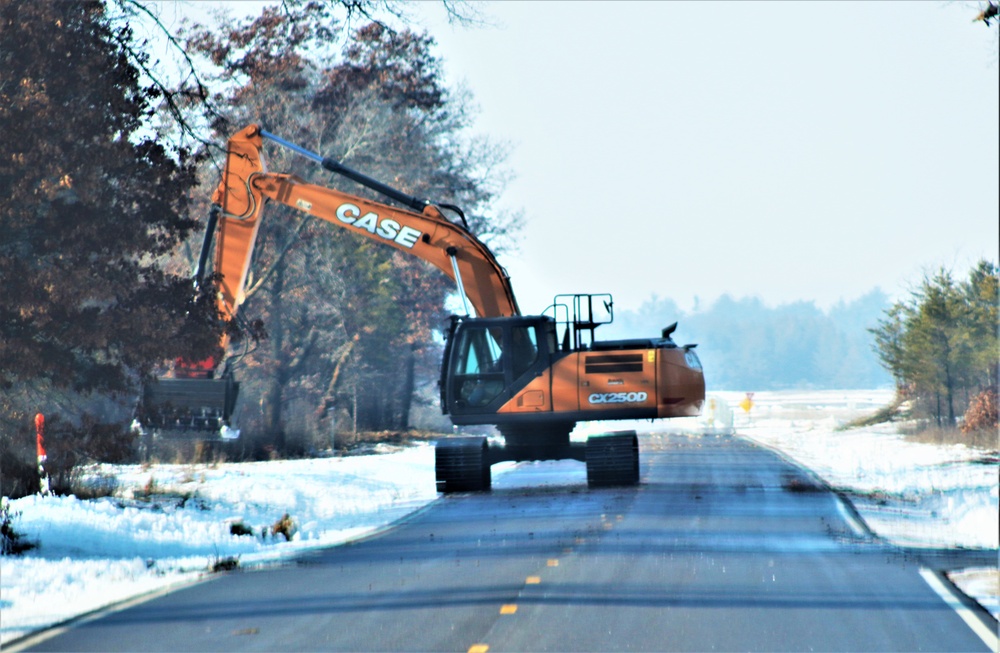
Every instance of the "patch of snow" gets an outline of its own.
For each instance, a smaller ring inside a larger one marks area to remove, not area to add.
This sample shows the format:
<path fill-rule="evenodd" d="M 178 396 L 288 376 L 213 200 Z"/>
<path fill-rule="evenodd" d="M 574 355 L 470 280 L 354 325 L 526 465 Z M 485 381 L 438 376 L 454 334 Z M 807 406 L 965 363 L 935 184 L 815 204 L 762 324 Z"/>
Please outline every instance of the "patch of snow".
<path fill-rule="evenodd" d="M 948 578 L 968 596 L 975 598 L 983 607 L 996 617 L 1000 614 L 1000 573 L 994 568 L 977 568 L 957 571 L 948 573 Z"/>
<path fill-rule="evenodd" d="M 309 549 L 332 546 L 369 535 L 436 500 L 433 446 L 424 444 L 390 454 L 256 463 L 237 463 L 214 465 L 97 466 L 91 470 L 94 478 L 116 478 L 115 496 L 85 501 L 73 497 L 31 496 L 9 502 L 12 513 L 21 513 L 13 523 L 16 531 L 39 546 L 21 556 L 0 556 L 0 644 L 147 592 L 198 579 L 220 562 L 237 559 L 242 566 L 281 561 Z M 271 527 L 287 513 L 297 526 L 291 541 L 271 533 Z M 238 523 L 250 529 L 254 535 L 233 536 L 231 526 Z"/>
<path fill-rule="evenodd" d="M 850 392 L 833 391 L 810 393 L 755 393 L 750 412 L 736 408 L 738 433 L 778 451 L 811 470 L 848 498 L 873 532 L 895 545 L 922 548 L 943 548 L 1000 549 L 1000 489 L 996 454 L 960 445 L 937 445 L 910 441 L 900 434 L 895 423 L 837 431 L 849 421 L 890 403 L 892 391 Z M 995 566 L 955 571 L 948 576 L 964 592 L 1000 620 L 1000 570 Z M 746 396 L 741 393 L 723 393 L 734 408 Z"/>

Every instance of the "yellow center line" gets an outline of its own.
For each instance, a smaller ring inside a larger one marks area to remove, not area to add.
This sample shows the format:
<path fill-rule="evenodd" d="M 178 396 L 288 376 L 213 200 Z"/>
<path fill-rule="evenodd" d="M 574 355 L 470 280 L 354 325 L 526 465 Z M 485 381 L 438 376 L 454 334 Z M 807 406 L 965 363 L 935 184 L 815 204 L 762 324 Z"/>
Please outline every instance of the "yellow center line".
<path fill-rule="evenodd" d="M 500 614 L 507 615 L 516 613 L 517 609 L 517 604 L 506 604 L 501 606 Z"/>
<path fill-rule="evenodd" d="M 551 559 L 547 560 L 547 566 L 550 567 L 558 567 L 559 565 L 559 560 L 557 559 Z"/>
<path fill-rule="evenodd" d="M 525 583 L 530 585 L 533 584 L 540 584 L 541 580 L 542 579 L 538 576 L 529 576 L 528 578 L 527 576 Z"/>
<path fill-rule="evenodd" d="M 480 643 L 472 645 L 468 650 L 468 653 L 486 653 L 489 649 L 489 645 Z"/>

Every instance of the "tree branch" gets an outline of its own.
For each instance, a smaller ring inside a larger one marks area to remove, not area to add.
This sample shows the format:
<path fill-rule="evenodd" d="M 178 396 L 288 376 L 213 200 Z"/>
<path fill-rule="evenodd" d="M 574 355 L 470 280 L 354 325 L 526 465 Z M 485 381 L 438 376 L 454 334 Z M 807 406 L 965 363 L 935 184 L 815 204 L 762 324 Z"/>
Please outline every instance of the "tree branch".
<path fill-rule="evenodd" d="M 168 87 L 153 71 L 147 64 L 144 54 L 135 50 L 132 45 L 119 37 L 116 37 L 121 47 L 135 64 L 150 80 L 163 97 L 168 111 L 180 128 L 182 133 L 187 134 L 197 142 L 208 147 L 220 147 L 214 141 L 203 138 L 197 129 L 191 125 L 177 101 L 176 96 L 186 97 L 200 103 L 207 116 L 216 121 L 227 122 L 225 118 L 213 105 L 209 99 L 210 93 L 198 74 L 196 66 L 184 47 L 163 23 L 155 13 L 140 0 L 114 0 L 126 14 L 129 7 L 148 16 L 165 37 L 172 48 L 181 55 L 187 65 L 187 73 L 183 81 L 193 80 L 196 91 L 175 90 Z"/>

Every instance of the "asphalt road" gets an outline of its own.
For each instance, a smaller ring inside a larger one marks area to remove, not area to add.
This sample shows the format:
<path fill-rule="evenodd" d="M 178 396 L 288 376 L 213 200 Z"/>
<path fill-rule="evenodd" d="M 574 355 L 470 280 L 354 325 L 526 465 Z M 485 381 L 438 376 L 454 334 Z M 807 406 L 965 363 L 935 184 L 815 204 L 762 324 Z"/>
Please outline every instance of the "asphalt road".
<path fill-rule="evenodd" d="M 314 554 L 282 568 L 228 573 L 211 580 L 71 628 L 34 646 L 37 651 L 493 651 L 978 651 L 990 648 L 925 579 L 928 559 L 890 547 L 863 533 L 836 496 L 774 453 L 737 438 L 662 435 L 641 439 L 642 479 L 639 487 L 588 490 L 581 464 L 577 481 L 546 476 L 549 465 L 526 465 L 496 480 L 493 493 L 452 495 L 376 538 Z"/>

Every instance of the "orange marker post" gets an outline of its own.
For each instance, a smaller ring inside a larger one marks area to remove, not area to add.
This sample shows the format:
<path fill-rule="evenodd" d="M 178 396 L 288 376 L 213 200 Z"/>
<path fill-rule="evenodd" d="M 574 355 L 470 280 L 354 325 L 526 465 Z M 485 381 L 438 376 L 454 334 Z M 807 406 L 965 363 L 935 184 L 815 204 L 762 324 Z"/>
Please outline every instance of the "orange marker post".
<path fill-rule="evenodd" d="M 40 495 L 45 496 L 50 495 L 50 489 L 49 478 L 44 466 L 47 459 L 47 455 L 44 446 L 44 428 L 45 420 L 43 414 L 39 413 L 35 417 L 37 459 L 40 487 Z"/>

